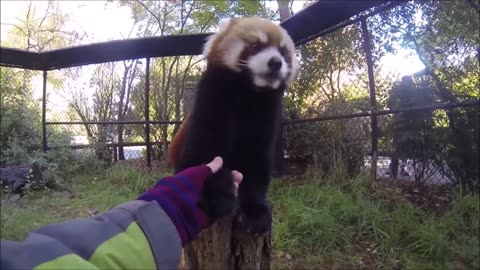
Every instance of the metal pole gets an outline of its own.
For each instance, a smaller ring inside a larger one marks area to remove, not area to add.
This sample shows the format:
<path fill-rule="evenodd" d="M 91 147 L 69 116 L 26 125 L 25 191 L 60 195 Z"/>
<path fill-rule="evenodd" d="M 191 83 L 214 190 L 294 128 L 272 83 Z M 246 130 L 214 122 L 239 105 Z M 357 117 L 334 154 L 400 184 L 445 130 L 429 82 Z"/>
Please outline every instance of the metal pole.
<path fill-rule="evenodd" d="M 118 160 L 118 155 L 117 146 L 113 146 L 113 153 L 114 157 L 113 158 L 115 164 Z"/>
<path fill-rule="evenodd" d="M 370 39 L 367 22 L 364 16 L 361 21 L 361 25 L 364 42 L 364 50 L 366 57 L 367 67 L 368 71 L 369 91 L 370 100 L 371 120 L 371 130 L 372 128 L 371 137 L 371 151 L 372 155 L 371 166 L 371 176 L 376 181 L 377 171 L 378 130 L 377 116 L 376 99 L 375 85 L 374 76 L 374 71 Z"/>
<path fill-rule="evenodd" d="M 47 150 L 47 140 L 46 121 L 46 92 L 47 76 L 47 72 L 45 69 L 43 72 L 43 86 L 42 105 L 42 139 L 43 151 L 46 152 Z"/>
<path fill-rule="evenodd" d="M 149 107 L 149 100 L 150 80 L 150 57 L 146 58 L 146 62 L 145 93 L 145 138 L 146 146 L 147 166 L 150 170 L 151 168 L 151 151 L 150 132 L 150 128 Z"/>

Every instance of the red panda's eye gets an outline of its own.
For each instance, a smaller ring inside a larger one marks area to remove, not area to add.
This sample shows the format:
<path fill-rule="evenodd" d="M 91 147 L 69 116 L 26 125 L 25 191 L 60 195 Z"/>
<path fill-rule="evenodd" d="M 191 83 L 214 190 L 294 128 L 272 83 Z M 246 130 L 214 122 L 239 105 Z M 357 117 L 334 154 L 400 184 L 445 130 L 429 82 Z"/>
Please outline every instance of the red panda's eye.
<path fill-rule="evenodd" d="M 259 42 L 255 42 L 250 45 L 250 50 L 255 53 L 261 50 L 262 46 L 263 45 Z"/>
<path fill-rule="evenodd" d="M 281 47 L 279 50 L 279 51 L 282 56 L 286 56 L 288 54 L 288 50 L 284 47 Z"/>

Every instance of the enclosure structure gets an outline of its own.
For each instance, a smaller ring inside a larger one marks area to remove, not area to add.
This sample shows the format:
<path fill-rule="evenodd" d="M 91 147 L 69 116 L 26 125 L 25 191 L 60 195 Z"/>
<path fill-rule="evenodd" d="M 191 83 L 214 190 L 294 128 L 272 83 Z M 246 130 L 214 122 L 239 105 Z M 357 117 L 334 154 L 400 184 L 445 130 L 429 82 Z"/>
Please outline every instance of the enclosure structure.
<path fill-rule="evenodd" d="M 149 103 L 148 99 L 150 90 L 149 78 L 150 58 L 187 55 L 196 55 L 201 54 L 201 48 L 209 34 L 167 36 L 107 42 L 50 51 L 39 53 L 9 48 L 0 47 L 1 58 L 0 65 L 4 66 L 43 71 L 43 115 L 42 119 L 43 131 L 43 151 L 49 150 L 47 129 L 46 125 L 73 125 L 77 124 L 100 125 L 123 125 L 132 124 L 145 126 L 145 143 L 126 143 L 121 146 L 134 146 L 145 145 L 147 164 L 151 167 L 151 156 L 150 125 L 166 125 L 179 124 L 179 121 L 157 121 L 149 119 Z M 48 71 L 78 66 L 139 58 L 146 58 L 145 117 L 145 121 L 69 122 L 46 122 L 47 75 Z M 290 34 L 296 46 L 300 45 L 353 23 L 361 22 L 364 26 L 366 47 L 369 42 L 368 31 L 365 20 L 370 16 L 399 4 L 402 1 L 395 1 L 391 3 L 387 1 L 353 1 L 325 2 L 319 1 L 296 14 L 281 24 Z M 372 153 L 376 153 L 376 125 L 375 92 L 373 78 L 373 71 L 372 67 L 368 69 L 371 75 L 370 90 L 372 111 L 356 115 L 337 116 L 330 119 L 339 119 L 347 117 L 368 116 L 372 117 Z M 371 12 L 364 14 L 351 21 L 352 17 L 376 7 L 381 7 Z M 305 121 L 319 121 L 323 119 L 292 120 L 288 123 L 301 123 Z M 83 148 L 89 146 L 73 146 L 73 148 Z M 115 150 L 118 144 L 110 144 Z M 365 48 L 368 56 L 368 47 Z M 366 60 L 371 63 L 371 59 Z"/>
<path fill-rule="evenodd" d="M 120 146 L 134 146 L 145 145 L 147 165 L 151 167 L 152 159 L 151 149 L 152 145 L 165 143 L 151 140 L 151 127 L 155 125 L 178 125 L 180 121 L 159 121 L 150 118 L 149 98 L 152 92 L 150 80 L 150 62 L 152 58 L 186 55 L 197 55 L 201 53 L 202 46 L 209 34 L 166 36 L 107 42 L 37 53 L 8 48 L 0 48 L 2 66 L 43 71 L 43 112 L 42 116 L 43 132 L 43 150 L 47 151 L 52 147 L 49 143 L 47 130 L 47 126 L 64 125 L 139 125 L 144 127 L 144 143 L 112 143 L 107 145 L 113 149 L 113 160 L 117 159 L 116 149 Z M 474 99 L 459 101 L 454 99 L 445 99 L 438 103 L 425 106 L 411 106 L 407 108 L 380 108 L 378 104 L 379 100 L 379 88 L 376 82 L 377 77 L 374 62 L 373 46 L 375 46 L 369 24 L 370 18 L 383 14 L 408 1 L 318 1 L 293 16 L 281 24 L 289 33 L 297 46 L 302 46 L 316 39 L 324 37 L 352 26 L 356 26 L 361 30 L 362 40 L 363 60 L 366 65 L 367 82 L 365 90 L 368 97 L 368 106 L 353 113 L 336 114 L 334 113 L 315 117 L 300 119 L 293 117 L 283 120 L 284 133 L 298 126 L 330 121 L 341 121 L 351 119 L 361 119 L 367 123 L 370 137 L 366 147 L 368 147 L 369 165 L 372 177 L 377 178 L 379 156 L 388 156 L 392 154 L 380 150 L 379 141 L 384 137 L 379 126 L 383 116 L 400 115 L 406 113 L 420 113 L 438 111 L 448 112 L 458 108 L 478 108 L 480 103 L 478 99 Z M 145 59 L 145 82 L 144 121 L 117 121 L 75 122 L 47 121 L 47 76 L 50 71 L 78 66 L 134 59 Z M 252 268 L 263 268 L 265 262 L 251 260 L 242 265 Z M 435 81 L 435 74 L 427 67 L 424 72 Z M 390 171 L 391 176 L 397 177 L 397 170 Z M 262 252 L 262 245 L 267 245 L 268 241 L 258 247 L 257 251 Z M 442 85 L 435 82 L 437 88 L 442 89 Z M 83 148 L 89 146 L 71 146 L 75 148 Z M 225 260 L 228 258 L 224 257 L 216 260 Z"/>
<path fill-rule="evenodd" d="M 125 147 L 145 146 L 145 155 L 147 166 L 151 167 L 152 154 L 151 150 L 153 145 L 161 145 L 168 142 L 152 141 L 150 131 L 152 126 L 167 125 L 177 125 L 181 122 L 155 119 L 150 119 L 149 98 L 151 94 L 150 77 L 150 58 L 189 55 L 199 55 L 204 42 L 210 34 L 190 34 L 188 35 L 165 36 L 114 41 L 48 51 L 40 53 L 9 48 L 1 47 L 1 66 L 43 71 L 43 112 L 42 116 L 43 136 L 43 150 L 47 151 L 51 146 L 48 142 L 47 126 L 73 126 L 77 125 L 118 126 L 129 125 L 144 126 L 144 142 L 116 142 L 106 143 L 111 150 L 113 162 L 120 158 L 117 149 Z M 144 120 L 120 121 L 47 121 L 47 80 L 48 72 L 73 67 L 132 59 L 145 59 Z M 316 123 L 322 121 L 326 121 L 357 118 L 362 119 L 369 118 L 371 135 L 368 150 L 371 161 L 366 162 L 370 164 L 372 175 L 376 178 L 377 168 L 378 144 L 379 136 L 378 117 L 397 114 L 407 111 L 416 111 L 420 112 L 440 110 L 448 110 L 459 107 L 478 106 L 478 100 L 467 100 L 460 102 L 453 100 L 441 102 L 430 106 L 418 106 L 414 108 L 381 108 L 377 107 L 378 97 L 378 85 L 376 88 L 374 61 L 372 57 L 372 47 L 374 43 L 371 39 L 369 32 L 368 21 L 372 16 L 380 15 L 394 7 L 405 3 L 408 1 L 319 1 L 309 6 L 288 19 L 281 24 L 289 33 L 298 47 L 351 26 L 360 25 L 363 37 L 364 60 L 367 65 L 368 83 L 365 90 L 369 97 L 369 107 L 353 113 L 342 113 L 304 119 L 285 119 L 283 127 L 290 127 L 304 123 Z M 70 147 L 76 149 L 90 148 L 90 145 L 71 145 Z M 380 151 L 383 156 L 392 156 L 388 151 Z"/>

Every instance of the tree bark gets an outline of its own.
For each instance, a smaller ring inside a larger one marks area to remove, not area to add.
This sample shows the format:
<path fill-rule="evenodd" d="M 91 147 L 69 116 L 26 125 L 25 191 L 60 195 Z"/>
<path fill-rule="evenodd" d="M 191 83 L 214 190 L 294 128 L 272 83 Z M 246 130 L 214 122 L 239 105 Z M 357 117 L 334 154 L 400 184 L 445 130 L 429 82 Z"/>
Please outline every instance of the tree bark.
<path fill-rule="evenodd" d="M 7 188 L 14 194 L 23 194 L 28 184 L 32 185 L 30 187 L 34 189 L 42 188 L 46 183 L 43 178 L 42 169 L 37 162 L 33 162 L 32 164 L 24 166 L 12 166 L 0 168 L 0 185 L 2 188 Z"/>
<path fill-rule="evenodd" d="M 271 249 L 271 233 L 269 232 L 255 237 L 249 234 L 236 229 L 232 217 L 225 217 L 215 223 L 207 229 L 202 232 L 194 241 L 183 250 L 183 260 L 180 267 L 182 269 L 195 269 L 221 270 L 225 269 L 238 270 L 249 270 L 254 269 L 265 270 L 270 269 Z"/>

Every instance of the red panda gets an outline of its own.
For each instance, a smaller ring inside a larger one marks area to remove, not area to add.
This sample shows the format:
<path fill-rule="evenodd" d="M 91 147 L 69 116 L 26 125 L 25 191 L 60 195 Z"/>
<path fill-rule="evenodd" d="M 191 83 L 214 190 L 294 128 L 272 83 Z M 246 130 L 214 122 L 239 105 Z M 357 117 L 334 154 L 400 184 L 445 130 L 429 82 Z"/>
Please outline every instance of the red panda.
<path fill-rule="evenodd" d="M 186 127 L 188 124 L 189 119 L 189 115 L 187 114 L 184 118 L 180 127 L 175 134 L 171 142 L 170 143 L 168 150 L 167 161 L 169 167 L 175 167 L 175 164 L 177 164 L 179 157 L 181 149 L 182 144 L 185 137 L 186 131 Z"/>
<path fill-rule="evenodd" d="M 267 20 L 253 17 L 231 19 L 220 23 L 218 32 L 209 37 L 204 47 L 203 55 L 206 59 L 207 65 L 197 85 L 192 112 L 185 119 L 171 144 L 169 154 L 170 162 L 178 172 L 188 167 L 209 162 L 216 156 L 221 156 L 224 161 L 223 167 L 219 172 L 207 179 L 199 205 L 213 219 L 239 211 L 236 222 L 241 228 L 252 233 L 263 233 L 271 227 L 271 208 L 266 199 L 272 168 L 274 148 L 280 126 L 283 94 L 287 87 L 293 80 L 297 70 L 294 44 L 291 38 L 283 28 Z M 234 195 L 231 170 L 239 170 L 244 177 L 238 191 L 238 200 Z"/>

